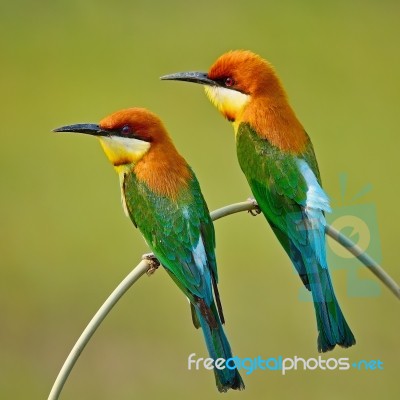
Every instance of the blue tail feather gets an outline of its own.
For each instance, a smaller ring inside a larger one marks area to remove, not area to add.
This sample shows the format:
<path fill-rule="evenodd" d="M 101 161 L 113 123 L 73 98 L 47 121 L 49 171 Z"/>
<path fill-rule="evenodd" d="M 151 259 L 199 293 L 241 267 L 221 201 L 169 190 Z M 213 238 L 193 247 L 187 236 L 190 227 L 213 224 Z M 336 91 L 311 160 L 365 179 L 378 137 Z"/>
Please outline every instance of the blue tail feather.
<path fill-rule="evenodd" d="M 301 279 L 306 288 L 312 292 L 317 321 L 318 334 L 318 351 L 325 352 L 334 348 L 336 344 L 345 347 L 350 347 L 356 343 L 354 336 L 347 323 L 336 299 L 330 277 L 325 254 L 325 244 L 323 241 L 323 248 L 317 255 L 315 252 L 315 246 L 311 247 L 306 244 L 303 245 L 290 239 L 285 233 L 271 223 L 270 224 L 277 237 L 289 256 Z M 315 235 L 310 235 L 308 241 L 315 240 Z"/>
<path fill-rule="evenodd" d="M 333 349 L 337 345 L 347 348 L 356 343 L 354 336 L 346 321 L 335 296 L 328 269 L 323 267 L 314 259 L 308 261 L 306 266 L 310 289 L 312 294 L 316 314 L 318 333 L 318 351 L 325 352 Z"/>
<path fill-rule="evenodd" d="M 210 308 L 216 322 L 215 326 L 209 326 L 211 325 L 204 317 L 197 306 L 195 308 L 198 320 L 203 331 L 206 344 L 210 357 L 215 360 L 219 358 L 222 358 L 226 360 L 232 357 L 231 349 L 227 338 L 225 334 L 214 303 L 213 302 Z M 225 392 L 230 389 L 243 390 L 245 386 L 237 369 L 229 369 L 225 367 L 224 369 L 220 369 L 214 368 L 214 371 L 217 387 L 220 392 Z"/>

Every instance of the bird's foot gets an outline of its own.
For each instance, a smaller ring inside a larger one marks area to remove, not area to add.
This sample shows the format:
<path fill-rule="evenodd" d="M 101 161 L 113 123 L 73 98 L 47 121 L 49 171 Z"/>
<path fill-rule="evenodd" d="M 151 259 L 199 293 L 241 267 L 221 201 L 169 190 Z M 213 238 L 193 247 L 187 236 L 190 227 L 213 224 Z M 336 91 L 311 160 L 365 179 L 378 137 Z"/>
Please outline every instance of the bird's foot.
<path fill-rule="evenodd" d="M 160 263 L 159 261 L 153 253 L 147 253 L 142 255 L 142 260 L 144 260 L 148 261 L 149 265 L 149 267 L 147 271 L 146 272 L 147 275 L 150 276 L 157 270 L 160 265 Z"/>
<path fill-rule="evenodd" d="M 250 197 L 246 200 L 252 203 L 252 204 L 254 208 L 248 211 L 252 216 L 256 216 L 261 213 L 261 211 L 260 206 L 259 208 L 257 201 L 252 197 Z"/>

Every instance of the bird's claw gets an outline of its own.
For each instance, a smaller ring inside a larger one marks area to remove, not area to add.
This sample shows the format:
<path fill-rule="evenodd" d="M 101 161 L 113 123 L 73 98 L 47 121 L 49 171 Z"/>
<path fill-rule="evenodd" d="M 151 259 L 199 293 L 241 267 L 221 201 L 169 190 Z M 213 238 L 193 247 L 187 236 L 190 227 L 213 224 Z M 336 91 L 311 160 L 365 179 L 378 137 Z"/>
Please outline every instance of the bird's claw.
<path fill-rule="evenodd" d="M 147 275 L 150 276 L 157 270 L 160 265 L 160 263 L 159 261 L 153 253 L 142 254 L 142 260 L 144 260 L 148 261 L 149 266 L 147 271 L 146 272 Z"/>
<path fill-rule="evenodd" d="M 256 216 L 260 214 L 261 212 L 260 206 L 259 208 L 257 201 L 254 198 L 250 197 L 246 200 L 252 203 L 253 207 L 255 207 L 248 211 L 252 216 Z"/>

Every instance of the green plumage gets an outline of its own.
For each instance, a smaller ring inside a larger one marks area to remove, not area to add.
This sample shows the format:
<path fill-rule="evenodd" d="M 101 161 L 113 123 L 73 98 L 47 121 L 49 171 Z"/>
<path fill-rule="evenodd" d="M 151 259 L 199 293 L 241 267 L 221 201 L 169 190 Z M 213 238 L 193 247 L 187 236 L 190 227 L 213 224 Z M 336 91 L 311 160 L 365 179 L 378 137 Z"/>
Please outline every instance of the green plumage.
<path fill-rule="evenodd" d="M 347 348 L 356 342 L 344 318 L 334 294 L 326 262 L 325 237 L 324 233 L 325 225 L 324 210 L 329 210 L 329 204 L 326 196 L 322 189 L 319 172 L 312 144 L 309 138 L 303 154 L 296 154 L 283 151 L 258 135 L 248 123 L 242 123 L 239 127 L 236 140 L 238 160 L 259 206 L 280 242 L 289 256 L 307 289 L 311 290 L 315 308 L 319 334 L 318 347 L 320 351 L 330 350 L 337 344 Z M 310 184 L 315 189 L 311 195 L 309 190 Z"/>
<path fill-rule="evenodd" d="M 177 285 L 190 300 L 193 322 L 196 328 L 202 328 L 210 357 L 214 359 L 222 358 L 226 360 L 232 357 L 231 349 L 222 326 L 224 320 L 217 287 L 218 277 L 214 250 L 215 246 L 215 238 L 214 227 L 205 201 L 201 193 L 199 185 L 194 173 L 190 170 L 190 179 L 181 188 L 177 196 L 173 198 L 161 195 L 152 190 L 145 182 L 139 180 L 133 171 L 124 175 L 123 180 L 123 192 L 128 212 L 133 222 L 141 232 L 148 245 Z M 214 373 L 218 390 L 224 392 L 231 388 L 240 390 L 245 387 L 237 369 L 232 370 L 227 368 L 219 370 L 215 368 Z"/>
<path fill-rule="evenodd" d="M 139 181 L 133 172 L 125 175 L 123 189 L 129 215 L 141 232 L 150 248 L 157 256 L 164 267 L 173 274 L 186 296 L 193 301 L 193 294 L 203 298 L 207 291 L 200 273 L 193 260 L 193 249 L 201 236 L 206 250 L 207 264 L 218 282 L 214 251 L 215 245 L 215 237 L 214 230 L 207 206 L 201 193 L 199 185 L 193 173 L 187 187 L 183 188 L 176 199 L 172 199 L 154 192 L 143 182 Z M 206 294 L 211 297 L 211 292 Z"/>

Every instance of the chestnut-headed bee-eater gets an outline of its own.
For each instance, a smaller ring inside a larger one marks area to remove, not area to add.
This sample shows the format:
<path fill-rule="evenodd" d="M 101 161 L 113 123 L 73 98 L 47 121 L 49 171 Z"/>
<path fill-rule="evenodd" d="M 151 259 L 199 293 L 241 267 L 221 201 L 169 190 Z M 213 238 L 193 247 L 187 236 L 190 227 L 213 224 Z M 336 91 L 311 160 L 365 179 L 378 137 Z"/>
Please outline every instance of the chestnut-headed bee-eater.
<path fill-rule="evenodd" d="M 217 108 L 233 125 L 235 135 L 238 161 L 259 206 L 281 244 L 289 256 L 306 288 L 311 291 L 315 309 L 318 333 L 318 350 L 323 352 L 333 349 L 337 344 L 343 347 L 349 347 L 355 344 L 355 339 L 342 313 L 334 293 L 326 258 L 325 227 L 326 223 L 324 213 L 330 211 L 329 199 L 321 185 L 320 175 L 313 147 L 309 137 L 290 106 L 284 88 L 270 63 L 250 51 L 238 50 L 226 53 L 216 60 L 207 73 L 199 72 L 185 72 L 162 76 L 162 80 L 176 80 L 192 82 L 204 85 L 206 93 L 210 100 Z"/>
<path fill-rule="evenodd" d="M 224 320 L 217 287 L 218 279 L 215 252 L 215 239 L 214 226 L 194 172 L 176 149 L 160 119 L 154 114 L 143 108 L 131 108 L 116 112 L 105 118 L 99 124 L 87 123 L 63 126 L 54 130 L 56 132 L 75 132 L 97 136 L 105 153 L 119 175 L 124 210 L 135 226 L 139 229 L 148 245 L 168 273 L 190 301 L 194 326 L 202 328 L 210 357 L 215 360 L 219 358 L 230 359 L 232 355 L 229 343 L 222 326 Z M 243 389 L 244 385 L 237 369 L 214 369 L 216 382 L 219 391 L 225 392 L 229 389 Z"/>

